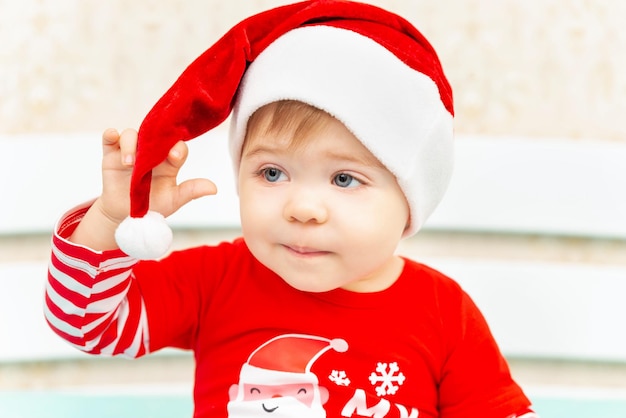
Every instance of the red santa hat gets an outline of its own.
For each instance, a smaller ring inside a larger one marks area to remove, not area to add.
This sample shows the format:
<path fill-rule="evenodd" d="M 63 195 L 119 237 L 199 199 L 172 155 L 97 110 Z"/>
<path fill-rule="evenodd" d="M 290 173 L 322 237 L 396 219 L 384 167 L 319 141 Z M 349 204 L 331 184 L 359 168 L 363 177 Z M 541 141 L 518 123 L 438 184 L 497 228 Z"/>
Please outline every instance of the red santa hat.
<path fill-rule="evenodd" d="M 318 380 L 315 374 L 311 372 L 311 368 L 316 360 L 326 352 L 332 350 L 339 352 L 345 352 L 348 348 L 347 342 L 342 339 L 329 339 L 315 336 L 298 334 L 286 334 L 271 339 L 254 351 L 242 367 L 239 380 L 240 386 L 244 383 L 275 385 L 304 383 L 319 384 Z"/>
<path fill-rule="evenodd" d="M 231 114 L 230 149 L 237 168 L 248 118 L 260 107 L 276 100 L 298 100 L 324 110 L 342 122 L 396 177 L 410 207 L 410 222 L 404 236 L 417 232 L 442 198 L 451 176 L 453 156 L 453 104 L 451 88 L 444 74 L 435 50 L 419 31 L 402 17 L 371 5 L 342 0 L 312 0 L 275 8 L 243 20 L 194 61 L 148 113 L 139 130 L 136 158 L 130 186 L 130 215 L 116 231 L 116 242 L 125 253 L 140 259 L 158 258 L 168 250 L 172 235 L 162 216 L 149 211 L 151 171 L 165 159 L 172 146 L 180 140 L 190 140 L 217 126 Z"/>

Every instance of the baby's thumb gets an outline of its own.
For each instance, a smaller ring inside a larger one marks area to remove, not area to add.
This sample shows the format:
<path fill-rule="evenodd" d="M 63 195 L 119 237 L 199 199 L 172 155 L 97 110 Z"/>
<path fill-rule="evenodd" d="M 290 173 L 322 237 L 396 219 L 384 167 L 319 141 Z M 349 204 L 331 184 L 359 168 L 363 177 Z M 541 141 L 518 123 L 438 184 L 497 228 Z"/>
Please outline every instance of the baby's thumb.
<path fill-rule="evenodd" d="M 205 178 L 198 178 L 184 181 L 178 185 L 179 195 L 179 206 L 182 206 L 191 201 L 209 195 L 215 195 L 217 192 L 217 187 L 213 182 Z"/>

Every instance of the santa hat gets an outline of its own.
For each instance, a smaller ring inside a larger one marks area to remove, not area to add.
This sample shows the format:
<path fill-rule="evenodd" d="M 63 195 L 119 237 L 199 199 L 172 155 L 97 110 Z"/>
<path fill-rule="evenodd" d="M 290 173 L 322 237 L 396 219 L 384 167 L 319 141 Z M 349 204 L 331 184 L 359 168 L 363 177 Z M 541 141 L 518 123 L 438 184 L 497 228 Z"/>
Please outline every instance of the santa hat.
<path fill-rule="evenodd" d="M 402 17 L 371 5 L 342 0 L 314 0 L 278 7 L 243 20 L 194 61 L 149 112 L 139 129 L 136 159 L 130 186 L 130 215 L 116 231 L 116 242 L 125 253 L 140 259 L 158 258 L 168 250 L 173 235 L 161 215 L 148 211 L 152 169 L 161 163 L 176 142 L 190 140 L 217 126 L 233 112 L 230 136 L 230 147 L 235 166 L 239 164 L 240 153 L 248 119 L 260 107 L 276 100 L 299 100 L 325 111 L 339 120 L 395 175 L 410 207 L 410 222 L 404 236 L 417 232 L 442 198 L 451 176 L 453 156 L 453 107 L 452 92 L 435 51 L 421 33 Z"/>
<path fill-rule="evenodd" d="M 278 385 L 282 384 L 303 383 L 319 384 L 318 380 L 315 374 L 311 372 L 311 368 L 315 362 L 321 355 L 330 350 L 334 350 L 338 352 L 345 352 L 348 348 L 347 342 L 342 339 L 329 339 L 315 336 L 298 334 L 286 334 L 271 339 L 253 352 L 241 369 L 239 383 L 261 384 Z"/>

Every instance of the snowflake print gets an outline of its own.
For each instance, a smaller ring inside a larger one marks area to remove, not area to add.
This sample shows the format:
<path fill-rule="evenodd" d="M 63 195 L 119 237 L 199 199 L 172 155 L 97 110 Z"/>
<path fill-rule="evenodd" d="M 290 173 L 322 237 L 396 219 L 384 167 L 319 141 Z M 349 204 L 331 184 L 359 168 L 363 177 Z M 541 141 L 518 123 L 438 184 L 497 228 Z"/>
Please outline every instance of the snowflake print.
<path fill-rule="evenodd" d="M 369 378 L 372 385 L 381 384 L 375 388 L 378 396 L 393 395 L 398 391 L 399 387 L 404 383 L 405 377 L 399 368 L 396 362 L 391 363 L 378 363 L 377 365 L 376 372 L 372 372 Z"/>
<path fill-rule="evenodd" d="M 345 372 L 346 371 L 341 371 L 333 370 L 331 374 L 330 376 L 329 374 L 329 380 L 335 383 L 336 385 L 341 386 L 349 386 L 350 382 L 350 380 L 347 376 Z"/>

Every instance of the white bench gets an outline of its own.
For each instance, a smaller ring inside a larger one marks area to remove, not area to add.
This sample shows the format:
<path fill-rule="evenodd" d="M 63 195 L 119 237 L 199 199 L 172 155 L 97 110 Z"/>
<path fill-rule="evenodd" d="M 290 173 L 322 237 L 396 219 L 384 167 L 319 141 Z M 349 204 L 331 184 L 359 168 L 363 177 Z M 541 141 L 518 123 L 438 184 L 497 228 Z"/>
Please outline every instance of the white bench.
<path fill-rule="evenodd" d="M 575 140 L 512 138 L 459 137 L 457 141 L 457 167 L 448 194 L 425 228 L 432 230 L 514 233 L 614 239 L 626 242 L 626 143 Z M 439 257 L 427 261 L 459 281 L 474 298 L 485 314 L 504 352 L 509 355 L 626 361 L 626 335 L 622 322 L 626 315 L 626 263 L 611 265 L 481 259 Z M 100 134 L 0 136 L 0 146 L 5 157 L 0 168 L 3 202 L 0 206 L 0 239 L 27 233 L 48 234 L 59 216 L 73 205 L 94 197 L 100 190 Z M 78 354 L 52 334 L 42 320 L 42 295 L 46 272 L 46 262 L 0 262 L 0 361 L 59 358 Z M 173 227 L 238 227 L 238 209 L 231 166 L 226 151 L 225 129 L 217 129 L 205 139 L 190 141 L 190 159 L 181 176 L 205 176 L 215 180 L 220 191 L 218 197 L 195 201 L 170 220 Z"/>

